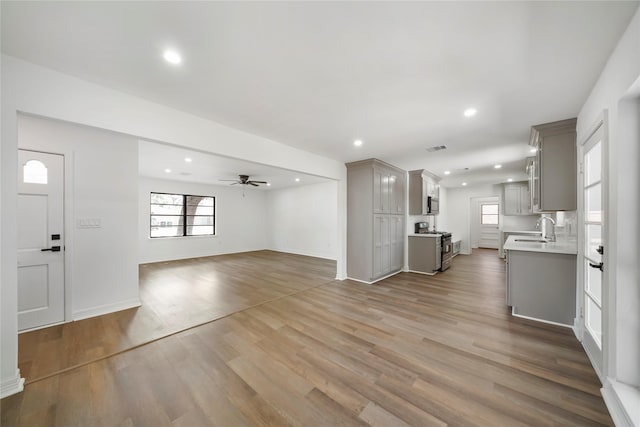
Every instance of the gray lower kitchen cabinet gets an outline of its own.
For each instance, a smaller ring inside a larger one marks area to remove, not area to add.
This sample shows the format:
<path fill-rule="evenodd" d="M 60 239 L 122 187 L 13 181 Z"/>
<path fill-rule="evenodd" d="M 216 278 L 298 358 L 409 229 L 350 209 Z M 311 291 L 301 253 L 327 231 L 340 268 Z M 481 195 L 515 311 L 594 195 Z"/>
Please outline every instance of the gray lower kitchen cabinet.
<path fill-rule="evenodd" d="M 427 236 L 418 235 L 414 236 L 410 235 L 408 242 L 408 258 L 409 270 L 413 272 L 432 274 L 439 270 L 441 266 L 441 236 L 437 235 Z"/>
<path fill-rule="evenodd" d="M 347 164 L 347 276 L 352 279 L 370 283 L 400 271 L 403 267 L 405 238 L 406 234 L 404 216 L 406 200 L 405 195 L 406 172 L 375 158 Z"/>
<path fill-rule="evenodd" d="M 531 203 L 533 212 L 569 211 L 576 210 L 577 206 L 576 181 L 577 177 L 576 140 L 576 118 L 556 122 L 533 126 L 531 130 L 530 144 L 537 149 L 536 153 L 529 163 L 528 167 L 530 174 Z"/>
<path fill-rule="evenodd" d="M 507 288 L 506 295 L 507 305 L 512 306 L 513 314 L 565 325 L 573 325 L 575 316 L 576 300 L 576 255 L 554 253 L 507 250 Z"/>

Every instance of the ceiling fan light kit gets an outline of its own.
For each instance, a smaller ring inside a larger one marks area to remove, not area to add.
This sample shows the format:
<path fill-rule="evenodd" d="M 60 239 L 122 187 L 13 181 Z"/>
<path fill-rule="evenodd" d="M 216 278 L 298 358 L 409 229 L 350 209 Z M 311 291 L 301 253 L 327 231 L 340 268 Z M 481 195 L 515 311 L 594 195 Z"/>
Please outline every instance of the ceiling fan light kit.
<path fill-rule="evenodd" d="M 235 180 L 219 180 L 222 181 L 232 182 L 233 183 L 229 185 L 235 185 L 239 184 L 244 185 L 249 185 L 258 187 L 261 184 L 267 184 L 267 182 L 265 181 L 261 181 L 251 180 L 249 179 L 249 175 L 239 175 L 239 179 Z"/>

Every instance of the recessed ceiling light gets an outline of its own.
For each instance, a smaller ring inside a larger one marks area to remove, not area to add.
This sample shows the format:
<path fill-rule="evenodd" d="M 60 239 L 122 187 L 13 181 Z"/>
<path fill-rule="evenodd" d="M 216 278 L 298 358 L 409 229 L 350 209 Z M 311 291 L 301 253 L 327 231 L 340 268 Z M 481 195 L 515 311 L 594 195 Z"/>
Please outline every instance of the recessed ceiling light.
<path fill-rule="evenodd" d="M 506 181 L 511 182 L 514 180 L 512 178 L 507 178 L 509 179 Z"/>
<path fill-rule="evenodd" d="M 444 172 L 445 175 L 450 175 L 451 173 L 451 171 L 447 170 L 445 171 Z"/>
<path fill-rule="evenodd" d="M 270 184 L 269 182 L 265 185 L 270 186 L 271 186 L 271 182 Z"/>
<path fill-rule="evenodd" d="M 533 147 L 535 148 L 531 148 L 530 151 L 531 153 L 535 153 L 537 152 L 537 148 Z"/>
<path fill-rule="evenodd" d="M 166 50 L 163 55 L 164 59 L 168 62 L 172 64 L 176 65 L 181 63 L 181 57 L 177 52 L 170 50 Z"/>
<path fill-rule="evenodd" d="M 476 115 L 477 111 L 475 108 L 469 108 L 465 110 L 463 114 L 464 114 L 465 117 L 471 117 L 475 115 Z"/>
<path fill-rule="evenodd" d="M 502 165 L 501 164 L 498 164 L 494 165 L 495 170 L 496 169 L 498 169 L 502 168 Z"/>
<path fill-rule="evenodd" d="M 167 168 L 163 171 L 166 173 L 171 173 L 172 171 L 171 169 Z"/>
<path fill-rule="evenodd" d="M 359 140 L 355 140 L 353 144 L 355 145 L 353 146 L 359 147 L 363 145 L 363 141 L 358 139 Z"/>
<path fill-rule="evenodd" d="M 191 163 L 192 162 L 192 158 L 187 157 L 183 159 L 185 160 L 184 161 L 188 163 Z"/>
<path fill-rule="evenodd" d="M 462 186 L 467 186 L 467 182 L 462 182 Z"/>
<path fill-rule="evenodd" d="M 295 178 L 296 183 L 297 182 L 300 182 L 300 178 Z"/>

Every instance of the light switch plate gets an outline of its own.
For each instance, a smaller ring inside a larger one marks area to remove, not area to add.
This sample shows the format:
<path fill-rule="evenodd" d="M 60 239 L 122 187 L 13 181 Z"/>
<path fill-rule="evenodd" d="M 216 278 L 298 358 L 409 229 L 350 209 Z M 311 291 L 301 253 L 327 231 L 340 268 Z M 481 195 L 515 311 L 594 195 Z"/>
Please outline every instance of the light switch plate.
<path fill-rule="evenodd" d="M 90 228 L 100 228 L 102 227 L 101 222 L 101 218 L 81 218 L 76 221 L 77 228 L 83 229 Z"/>

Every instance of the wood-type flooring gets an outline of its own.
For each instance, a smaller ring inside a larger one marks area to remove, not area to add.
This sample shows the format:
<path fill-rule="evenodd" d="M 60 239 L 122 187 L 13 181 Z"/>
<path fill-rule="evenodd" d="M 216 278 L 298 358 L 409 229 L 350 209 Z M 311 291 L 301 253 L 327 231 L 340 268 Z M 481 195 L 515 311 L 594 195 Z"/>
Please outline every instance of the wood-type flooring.
<path fill-rule="evenodd" d="M 475 250 L 473 255 L 455 257 L 451 269 L 434 277 L 402 272 L 373 286 L 351 281 L 304 282 L 308 271 L 325 271 L 327 261 L 293 256 L 295 275 L 281 277 L 295 292 L 255 305 L 222 318 L 26 385 L 24 392 L 2 400 L 2 426 L 273 426 L 288 425 L 311 426 L 363 425 L 382 426 L 558 426 L 613 425 L 600 394 L 600 384 L 584 352 L 570 329 L 511 317 L 504 301 L 504 264 L 493 250 Z M 247 286 L 248 297 L 277 284 L 265 280 L 259 267 L 252 272 L 240 272 L 250 283 L 234 282 L 228 286 Z M 193 267 L 175 273 L 197 283 L 204 273 L 216 277 L 215 264 L 203 269 Z M 256 257 L 287 264 L 289 256 L 271 252 L 257 252 Z M 240 254 L 237 267 L 247 268 Z"/>
<path fill-rule="evenodd" d="M 140 307 L 24 333 L 18 336 L 19 358 L 19 368 L 27 383 L 143 344 L 262 303 L 283 297 L 334 279 L 336 272 L 335 261 L 327 260 L 271 251 L 257 251 L 228 255 L 222 255 L 140 265 L 139 270 Z"/>

